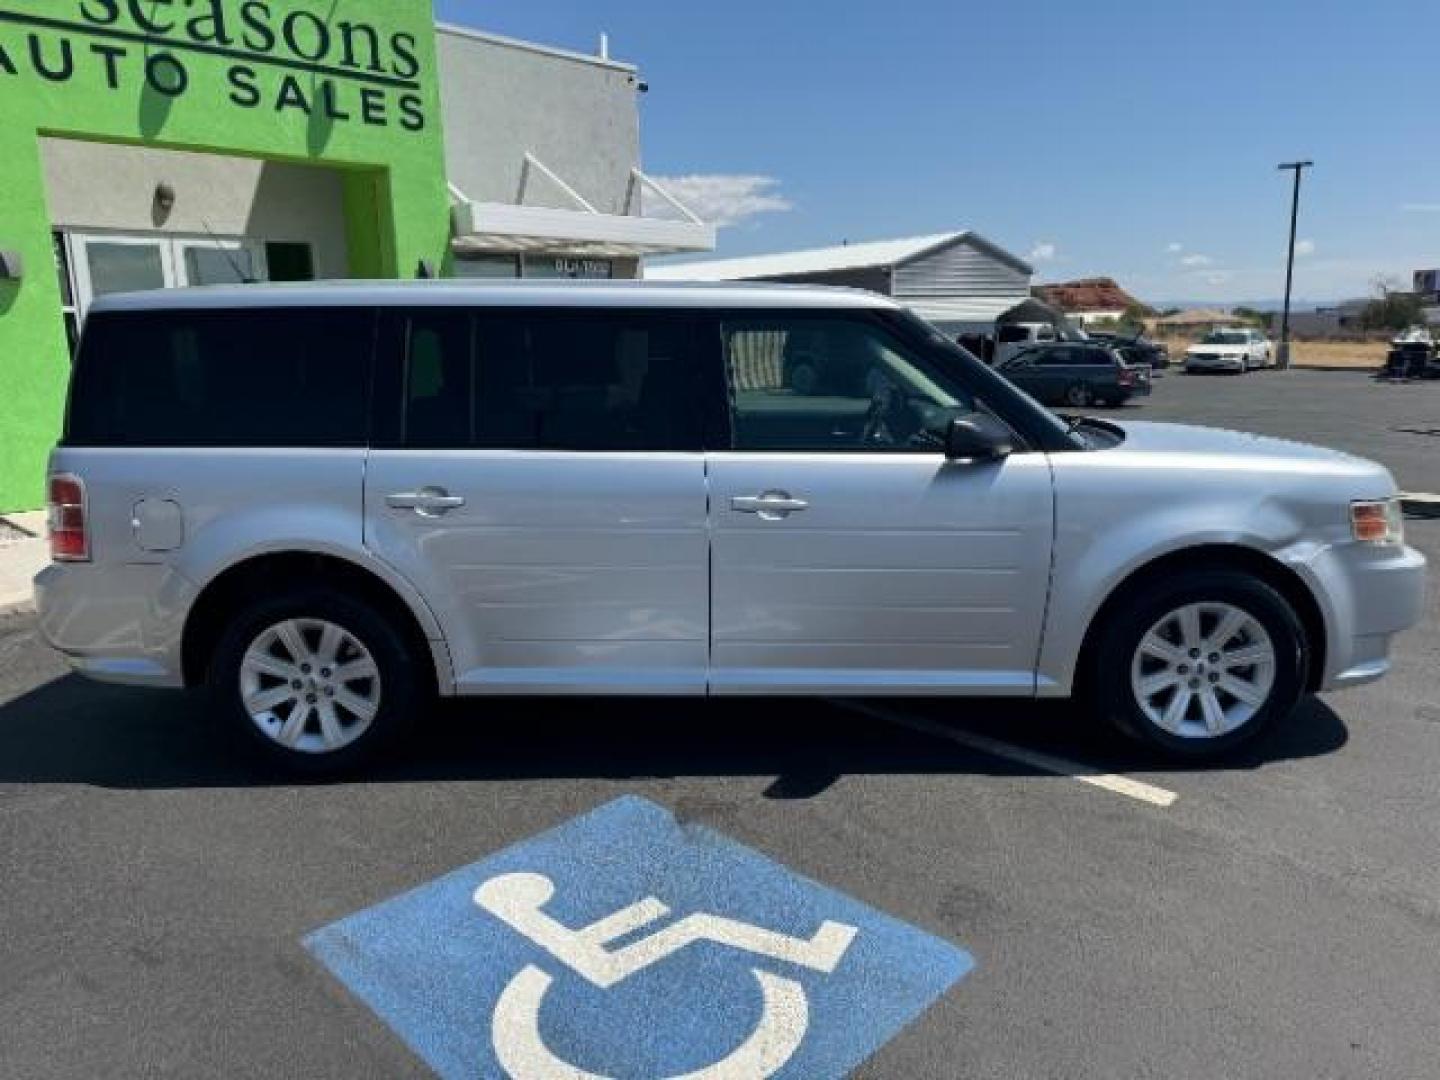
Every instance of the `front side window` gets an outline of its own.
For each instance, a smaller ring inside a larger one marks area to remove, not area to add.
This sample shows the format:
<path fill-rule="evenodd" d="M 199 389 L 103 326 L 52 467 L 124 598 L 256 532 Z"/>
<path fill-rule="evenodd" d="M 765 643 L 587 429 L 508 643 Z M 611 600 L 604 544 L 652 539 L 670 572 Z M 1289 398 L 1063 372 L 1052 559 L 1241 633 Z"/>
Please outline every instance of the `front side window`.
<path fill-rule="evenodd" d="M 597 451 L 687 451 L 700 449 L 700 371 L 692 359 L 690 323 L 667 313 L 621 312 L 497 312 L 439 309 L 400 314 L 399 438 L 380 440 L 408 448 L 509 449 Z M 381 433 L 391 427 L 382 418 Z"/>
<path fill-rule="evenodd" d="M 722 324 L 722 341 L 728 381 L 730 419 L 734 448 L 744 450 L 836 451 L 910 451 L 939 449 L 949 420 L 974 409 L 974 402 L 958 383 L 879 326 L 859 319 L 782 316 L 735 319 Z"/>

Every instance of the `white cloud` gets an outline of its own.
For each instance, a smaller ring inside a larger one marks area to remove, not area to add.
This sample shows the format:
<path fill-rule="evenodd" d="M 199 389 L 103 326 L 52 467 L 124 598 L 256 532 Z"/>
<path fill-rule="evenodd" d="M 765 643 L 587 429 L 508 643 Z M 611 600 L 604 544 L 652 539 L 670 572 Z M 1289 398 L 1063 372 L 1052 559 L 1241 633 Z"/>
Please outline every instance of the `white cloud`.
<path fill-rule="evenodd" d="M 1178 254 L 1184 250 L 1183 245 L 1178 242 L 1172 242 L 1166 246 L 1166 252 L 1172 254 Z"/>
<path fill-rule="evenodd" d="M 1402 205 L 1402 211 L 1409 213 L 1440 213 L 1440 203 L 1407 203 Z"/>
<path fill-rule="evenodd" d="M 1309 239 L 1298 240 L 1295 246 L 1295 252 L 1298 257 L 1307 257 L 1313 255 L 1317 249 L 1314 241 Z"/>
<path fill-rule="evenodd" d="M 1034 262 L 1040 262 L 1053 261 L 1057 256 L 1057 245 L 1051 242 L 1040 241 L 1036 243 L 1029 254 L 1029 261 Z"/>
<path fill-rule="evenodd" d="M 655 178 L 660 185 L 702 219 L 719 227 L 729 227 L 741 224 L 761 214 L 786 212 L 794 208 L 792 201 L 779 192 L 779 179 L 761 175 L 737 174 L 692 174 L 688 175 Z"/>
<path fill-rule="evenodd" d="M 1201 254 L 1192 254 L 1182 257 L 1180 260 L 1181 265 L 1192 268 L 1206 267 L 1211 265 L 1215 262 L 1211 257 Z"/>
<path fill-rule="evenodd" d="M 1232 275 L 1224 272 L 1206 274 L 1204 279 L 1207 285 L 1218 286 L 1229 283 L 1232 279 Z"/>

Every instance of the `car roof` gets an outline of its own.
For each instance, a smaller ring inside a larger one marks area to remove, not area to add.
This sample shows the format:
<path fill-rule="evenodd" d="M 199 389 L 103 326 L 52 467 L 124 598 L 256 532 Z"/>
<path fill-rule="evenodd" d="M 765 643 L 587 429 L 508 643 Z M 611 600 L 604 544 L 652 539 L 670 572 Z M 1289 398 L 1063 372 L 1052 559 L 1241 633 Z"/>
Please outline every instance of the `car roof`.
<path fill-rule="evenodd" d="M 481 307 L 668 308 L 784 308 L 900 310 L 900 305 L 878 294 L 862 290 L 826 286 L 728 283 L 529 281 L 498 282 L 448 279 L 421 281 L 354 281 L 214 286 L 107 295 L 94 302 L 91 312 L 300 307 L 450 306 Z"/>

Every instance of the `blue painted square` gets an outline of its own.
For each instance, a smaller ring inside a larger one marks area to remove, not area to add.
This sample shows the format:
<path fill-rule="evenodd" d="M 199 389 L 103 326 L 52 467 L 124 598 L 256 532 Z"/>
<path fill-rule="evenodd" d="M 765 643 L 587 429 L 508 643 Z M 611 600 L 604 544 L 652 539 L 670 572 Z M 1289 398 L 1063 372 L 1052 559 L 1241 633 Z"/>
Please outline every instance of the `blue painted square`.
<path fill-rule="evenodd" d="M 842 1078 L 896 1035 L 974 966 L 967 952 L 806 878 L 707 828 L 677 823 L 667 810 L 643 799 L 627 796 L 525 842 L 315 932 L 304 943 L 346 986 L 389 1024 L 440 1076 L 543 1080 L 552 1076 L 663 1079 L 683 1075 Z M 650 897 L 664 903 L 593 929 L 588 940 L 579 931 Z M 573 947 L 592 979 L 564 958 Z M 702 1072 L 727 1061 L 729 1072 Z"/>

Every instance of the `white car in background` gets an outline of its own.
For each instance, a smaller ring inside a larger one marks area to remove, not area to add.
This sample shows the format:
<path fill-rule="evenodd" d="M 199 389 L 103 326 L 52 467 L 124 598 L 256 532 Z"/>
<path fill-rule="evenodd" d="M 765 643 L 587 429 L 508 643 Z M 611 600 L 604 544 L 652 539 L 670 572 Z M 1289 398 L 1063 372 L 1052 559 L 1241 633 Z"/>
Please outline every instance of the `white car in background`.
<path fill-rule="evenodd" d="M 1186 350 L 1185 367 L 1186 372 L 1203 371 L 1229 371 L 1242 374 L 1254 368 L 1271 367 L 1273 354 L 1271 344 L 1261 331 L 1241 328 L 1220 328 L 1211 332 Z"/>

